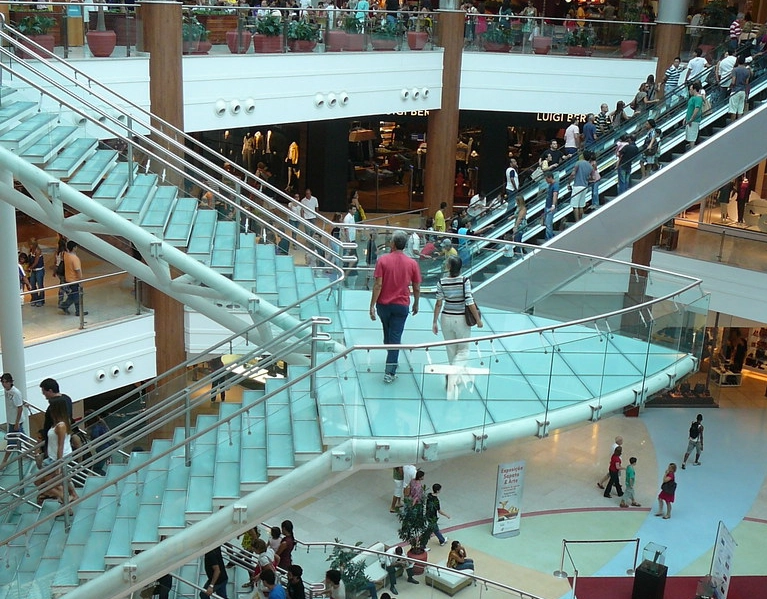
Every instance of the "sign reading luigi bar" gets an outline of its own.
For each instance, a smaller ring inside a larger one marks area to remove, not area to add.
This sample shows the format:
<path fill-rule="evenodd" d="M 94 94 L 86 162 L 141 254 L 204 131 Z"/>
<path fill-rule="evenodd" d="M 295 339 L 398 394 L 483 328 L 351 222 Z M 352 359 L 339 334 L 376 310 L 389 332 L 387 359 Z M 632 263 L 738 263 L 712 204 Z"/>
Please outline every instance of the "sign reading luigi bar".
<path fill-rule="evenodd" d="M 521 505 L 524 477 L 525 461 L 498 465 L 498 470 L 492 532 L 493 536 L 504 538 L 518 535 L 521 521 Z"/>

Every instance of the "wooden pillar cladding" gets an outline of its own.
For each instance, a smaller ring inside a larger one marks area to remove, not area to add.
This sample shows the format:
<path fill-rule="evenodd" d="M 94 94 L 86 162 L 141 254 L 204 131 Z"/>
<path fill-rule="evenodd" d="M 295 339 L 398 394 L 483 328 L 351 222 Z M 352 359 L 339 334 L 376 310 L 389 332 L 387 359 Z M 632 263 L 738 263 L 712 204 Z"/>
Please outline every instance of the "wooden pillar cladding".
<path fill-rule="evenodd" d="M 656 71 L 656 82 L 660 83 L 663 79 L 666 70 L 673 62 L 674 58 L 680 55 L 683 43 L 685 31 L 685 26 L 677 24 L 660 23 L 656 25 L 656 54 L 657 58 Z"/>
<path fill-rule="evenodd" d="M 140 11 L 143 28 L 144 50 L 150 53 L 149 67 L 150 79 L 150 102 L 152 114 L 182 130 L 184 126 L 183 115 L 182 47 L 182 21 L 181 4 L 174 2 L 145 1 L 141 3 Z M 184 340 L 184 305 L 156 289 L 152 289 L 151 300 L 155 312 L 156 360 L 158 373 L 162 373 L 186 360 Z M 180 177 L 168 177 L 171 183 L 182 184 Z M 164 129 L 155 120 L 154 124 L 159 130 Z M 160 144 L 167 148 L 170 144 Z M 174 271 L 173 276 L 179 275 Z"/>
<path fill-rule="evenodd" d="M 465 13 L 461 11 L 441 11 L 437 11 L 439 43 L 444 50 L 442 76 L 442 93 L 440 110 L 431 110 L 428 117 L 427 138 L 427 152 L 424 197 L 425 216 L 433 216 L 442 201 L 447 202 L 451 210 L 454 190 L 455 156 L 458 134 L 460 81 L 461 65 L 464 36 L 464 21 Z"/>

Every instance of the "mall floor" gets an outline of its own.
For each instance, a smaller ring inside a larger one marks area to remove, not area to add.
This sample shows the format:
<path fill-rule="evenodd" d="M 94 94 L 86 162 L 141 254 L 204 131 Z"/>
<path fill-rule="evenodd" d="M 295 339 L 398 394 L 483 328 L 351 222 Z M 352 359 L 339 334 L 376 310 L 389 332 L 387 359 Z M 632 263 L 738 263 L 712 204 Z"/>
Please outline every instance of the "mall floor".
<path fill-rule="evenodd" d="M 701 577 L 708 573 L 719 521 L 724 522 L 738 543 L 732 566 L 735 577 L 767 575 L 763 541 L 767 532 L 767 465 L 763 458 L 767 445 L 767 379 L 744 376 L 742 387 L 723 389 L 717 395 L 720 409 L 646 408 L 638 419 L 616 414 L 593 424 L 588 423 L 553 432 L 547 439 L 527 438 L 475 455 L 449 461 L 418 464 L 426 473 L 426 484 L 442 483 L 442 507 L 451 517 L 439 519 L 442 532 L 450 539 L 460 539 L 477 565 L 476 574 L 551 599 L 568 596 L 569 582 L 551 576 L 560 566 L 563 539 L 585 541 L 616 541 L 570 546 L 565 568 L 571 576 L 576 568 L 580 577 L 624 577 L 633 564 L 636 537 L 642 549 L 649 541 L 667 547 L 666 560 L 670 576 Z M 396 516 L 389 513 L 392 487 L 391 469 L 360 471 L 328 490 L 324 490 L 269 518 L 272 523 L 289 517 L 294 523 L 298 540 L 307 541 L 340 539 L 348 544 L 398 543 Z M 520 535 L 504 539 L 492 537 L 490 519 L 494 510 L 497 465 L 524 460 L 525 470 Z M 642 507 L 620 509 L 617 497 L 608 500 L 595 484 L 607 470 L 611 445 L 616 434 L 624 437 L 624 457 L 637 456 L 636 498 Z M 686 447 L 689 425 L 699 411 L 704 414 L 705 442 L 700 465 L 677 471 L 678 486 L 671 519 L 654 517 L 661 478 L 669 462 L 680 464 Z M 399 594 L 416 599 L 434 593 L 431 589 L 400 583 Z M 448 550 L 432 538 L 429 561 L 444 559 Z M 293 562 L 302 563 L 300 551 Z"/>

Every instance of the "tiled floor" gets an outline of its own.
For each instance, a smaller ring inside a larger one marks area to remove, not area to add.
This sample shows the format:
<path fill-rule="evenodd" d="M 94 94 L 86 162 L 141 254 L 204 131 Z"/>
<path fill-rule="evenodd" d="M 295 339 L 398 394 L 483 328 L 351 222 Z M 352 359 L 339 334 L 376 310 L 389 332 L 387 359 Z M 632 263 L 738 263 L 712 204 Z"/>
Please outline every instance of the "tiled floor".
<path fill-rule="evenodd" d="M 762 458 L 767 447 L 767 401 L 764 381 L 746 376 L 742 388 L 722 390 L 719 409 L 704 409 L 705 447 L 701 466 L 678 471 L 679 486 L 671 520 L 653 517 L 662 472 L 670 461 L 681 462 L 690 421 L 696 416 L 697 409 L 649 408 L 638 419 L 615 415 L 594 424 L 585 424 L 554 432 L 546 439 L 526 438 L 496 450 L 451 461 L 419 464 L 426 472 L 426 483 L 442 483 L 442 506 L 452 519 L 441 519 L 442 530 L 451 539 L 460 539 L 477 561 L 479 574 L 554 599 L 564 596 L 568 588 L 550 574 L 559 567 L 563 540 L 631 539 L 639 537 L 641 547 L 651 541 L 668 547 L 666 562 L 672 575 L 700 576 L 707 573 L 718 522 L 724 521 L 739 544 L 733 566 L 734 575 L 767 575 L 763 554 L 763 539 L 767 529 L 767 466 Z M 391 470 L 387 468 L 358 472 L 331 489 L 324 490 L 281 513 L 267 516 L 269 522 L 292 518 L 300 541 L 340 539 L 348 543 L 398 543 L 396 517 L 388 512 L 391 495 Z M 489 520 L 493 511 L 497 464 L 517 460 L 526 460 L 521 535 L 506 540 L 491 536 Z M 605 499 L 595 483 L 606 470 L 610 445 L 615 435 L 623 435 L 626 456 L 637 456 L 637 500 L 643 507 L 621 510 L 616 499 Z M 580 575 L 623 576 L 632 565 L 634 545 L 630 543 L 573 546 L 571 554 Z M 419 599 L 428 589 L 406 586 L 407 595 Z M 444 552 L 433 539 L 430 560 L 438 560 Z M 573 565 L 565 565 L 572 575 Z M 300 553 L 293 562 L 301 563 Z"/>

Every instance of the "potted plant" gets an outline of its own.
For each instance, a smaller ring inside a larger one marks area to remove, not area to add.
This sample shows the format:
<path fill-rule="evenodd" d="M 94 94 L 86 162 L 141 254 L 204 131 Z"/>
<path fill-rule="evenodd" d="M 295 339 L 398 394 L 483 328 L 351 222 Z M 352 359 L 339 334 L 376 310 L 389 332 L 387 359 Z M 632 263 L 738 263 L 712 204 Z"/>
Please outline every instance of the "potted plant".
<path fill-rule="evenodd" d="M 510 48 L 510 38 L 508 29 L 501 27 L 493 26 L 487 30 L 483 37 L 483 46 L 486 51 L 491 52 L 509 52 Z"/>
<path fill-rule="evenodd" d="M 258 18 L 255 25 L 255 33 L 253 37 L 254 49 L 255 53 L 281 53 L 283 50 L 283 38 L 282 34 L 283 28 L 281 16 L 270 14 Z"/>
<path fill-rule="evenodd" d="M 626 0 L 621 2 L 619 18 L 623 22 L 620 27 L 622 38 L 620 50 L 622 58 L 632 58 L 636 55 L 641 34 L 640 22 L 641 10 L 640 6 L 636 0 Z"/>
<path fill-rule="evenodd" d="M 51 52 L 53 52 L 55 45 L 54 36 L 48 33 L 55 23 L 54 19 L 46 16 L 38 15 L 28 15 L 19 20 L 15 27 L 17 31 Z M 19 50 L 21 58 L 32 58 L 32 56 L 22 50 Z M 24 44 L 20 39 L 20 44 Z"/>
<path fill-rule="evenodd" d="M 358 20 L 354 13 L 346 13 L 343 18 L 342 23 L 342 28 L 346 35 L 344 49 L 348 51 L 363 51 L 365 48 L 365 39 L 362 33 L 363 25 L 362 21 Z"/>
<path fill-rule="evenodd" d="M 207 49 L 203 48 L 202 53 L 206 53 L 210 50 L 211 44 L 207 41 L 209 33 L 193 13 L 183 16 L 182 29 L 182 48 L 184 54 L 191 54 L 200 53 L 200 43 L 207 43 Z"/>
<path fill-rule="evenodd" d="M 566 35 L 564 42 L 567 47 L 567 54 L 573 56 L 590 56 L 592 53 L 592 49 L 595 39 L 594 31 L 589 27 L 577 27 Z"/>
<path fill-rule="evenodd" d="M 116 32 L 106 29 L 104 10 L 103 4 L 98 4 L 97 21 L 95 30 L 86 32 L 86 39 L 89 48 L 94 57 L 110 57 L 116 45 L 117 39 Z"/>
<path fill-rule="evenodd" d="M 410 19 L 411 29 L 407 31 L 407 42 L 410 50 L 418 51 L 423 50 L 428 40 L 428 32 L 423 30 L 428 26 L 429 17 L 422 16 L 418 16 Z"/>
<path fill-rule="evenodd" d="M 301 19 L 297 21 L 291 21 L 288 27 L 288 46 L 291 52 L 312 52 L 316 46 L 319 38 L 318 27 L 305 19 Z"/>
<path fill-rule="evenodd" d="M 369 585 L 370 581 L 365 573 L 366 563 L 364 559 L 355 559 L 360 553 L 352 550 L 335 547 L 326 560 L 331 563 L 329 568 L 341 571 L 341 578 L 344 584 L 347 597 L 353 597 L 365 589 Z M 363 542 L 357 542 L 355 546 L 360 547 Z M 336 538 L 335 543 L 341 543 L 340 539 Z"/>
<path fill-rule="evenodd" d="M 226 33 L 226 43 L 231 53 L 238 54 L 245 54 L 249 49 L 253 36 L 245 27 L 245 19 L 241 17 L 238 21 L 238 25 L 237 29 L 228 31 Z"/>
<path fill-rule="evenodd" d="M 433 529 L 433 522 L 427 517 L 424 502 L 414 504 L 410 498 L 405 498 L 403 506 L 397 514 L 400 525 L 398 535 L 401 540 L 410 544 L 407 556 L 417 560 L 426 561 L 428 556 L 426 548 Z M 414 563 L 414 574 L 421 574 L 425 567 L 418 563 Z"/>
<path fill-rule="evenodd" d="M 384 20 L 372 31 L 371 43 L 374 50 L 386 50 L 390 51 L 396 49 L 398 42 L 399 31 L 396 23 L 388 20 Z"/>

